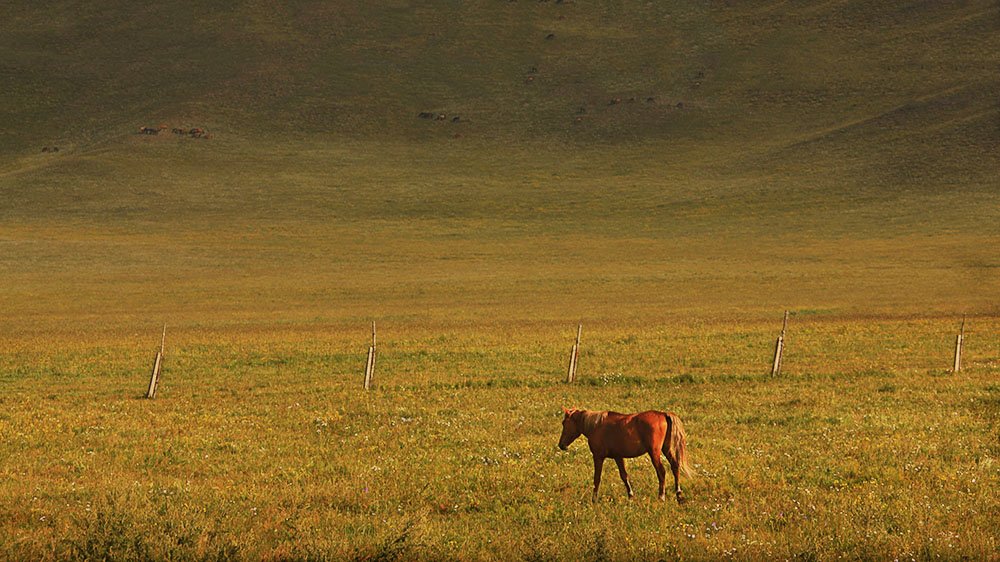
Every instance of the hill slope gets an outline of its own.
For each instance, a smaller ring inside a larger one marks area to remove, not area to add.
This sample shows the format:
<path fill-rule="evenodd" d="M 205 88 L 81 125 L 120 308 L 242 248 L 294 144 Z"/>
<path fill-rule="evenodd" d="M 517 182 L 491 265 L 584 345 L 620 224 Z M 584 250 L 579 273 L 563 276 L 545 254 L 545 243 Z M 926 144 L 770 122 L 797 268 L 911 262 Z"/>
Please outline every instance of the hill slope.
<path fill-rule="evenodd" d="M 28 151 L 51 140 L 88 147 L 94 142 L 119 139 L 142 125 L 210 123 L 222 132 L 289 133 L 419 140 L 458 132 L 502 140 L 536 138 L 617 142 L 638 139 L 715 139 L 728 136 L 779 144 L 799 142 L 852 123 L 870 121 L 914 103 L 942 104 L 952 128 L 978 125 L 995 141 L 995 103 L 998 9 L 993 2 L 853 2 L 771 3 L 677 2 L 630 5 L 613 2 L 488 2 L 457 5 L 452 3 L 267 1 L 228 6 L 183 1 L 140 7 L 131 2 L 111 2 L 98 9 L 82 2 L 4 6 L 0 15 L 5 27 L 2 38 L 5 126 L 0 144 L 5 154 Z M 921 117 L 896 113 L 891 123 L 946 138 L 947 132 L 930 131 Z M 421 112 L 458 116 L 465 122 L 449 129 L 415 117 Z M 984 134 L 968 142 L 982 148 Z"/>
<path fill-rule="evenodd" d="M 220 287 L 231 309 L 247 304 L 247 279 L 275 288 L 275 301 L 322 308 L 343 305 L 346 295 L 323 292 L 330 283 L 359 289 L 349 271 L 372 271 L 383 288 L 442 286 L 433 297 L 403 289 L 393 310 L 436 302 L 471 287 L 500 308 L 527 296 L 549 305 L 572 279 L 595 280 L 588 289 L 616 304 L 630 287 L 637 302 L 737 307 L 769 286 L 775 266 L 797 278 L 799 297 L 784 300 L 816 306 L 848 304 L 862 292 L 895 305 L 917 297 L 944 309 L 963 303 L 989 310 L 988 298 L 951 295 L 953 281 L 996 286 L 995 263 L 989 248 L 1000 235 L 1000 193 L 996 181 L 1000 115 L 995 53 L 1000 51 L 1000 8 L 993 2 L 725 2 L 495 1 L 478 3 L 324 2 L 305 0 L 212 4 L 180 1 L 140 7 L 133 2 L 4 4 L 0 9 L 0 113 L 0 222 L 9 302 L 30 313 L 74 310 L 75 301 L 109 305 L 109 294 L 132 295 L 121 303 L 140 303 L 164 286 L 195 315 L 205 302 L 204 285 Z M 206 127 L 213 139 L 136 134 L 144 126 Z M 84 296 L 74 292 L 79 278 L 95 282 Z M 289 279 L 288 270 L 326 273 Z M 687 287 L 664 302 L 663 293 Z"/>

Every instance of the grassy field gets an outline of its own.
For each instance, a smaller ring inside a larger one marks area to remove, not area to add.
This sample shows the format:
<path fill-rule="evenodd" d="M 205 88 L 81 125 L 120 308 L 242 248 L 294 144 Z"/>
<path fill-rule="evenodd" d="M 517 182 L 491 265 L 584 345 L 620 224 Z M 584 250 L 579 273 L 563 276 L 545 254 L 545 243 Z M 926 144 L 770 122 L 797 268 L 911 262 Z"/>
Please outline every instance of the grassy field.
<path fill-rule="evenodd" d="M 252 1 L 229 6 L 177 0 L 146 6 L 120 1 L 0 4 L 0 521 L 0 559 L 321 560 L 999 559 L 1000 469 L 1000 192 L 998 188 L 1000 7 L 994 2 L 558 2 Z M 600 504 L 590 505 L 591 461 L 585 443 L 557 451 L 562 406 L 633 411 L 674 410 L 686 422 L 697 478 L 684 484 L 689 504 L 655 502 L 655 472 L 643 458 L 629 462 L 637 497 L 627 502 L 614 470 L 606 470 Z M 142 399 L 162 325 L 167 323 L 165 374 L 156 400 Z M 360 390 L 371 320 L 378 324 L 380 353 L 374 389 Z M 792 311 L 783 376 L 766 377 L 784 309 Z M 579 384 L 562 382 L 577 324 L 584 325 Z M 136 134 L 139 126 L 206 127 L 213 139 Z M 951 374 L 952 348 L 963 314 L 968 314 L 965 371 Z"/>
<path fill-rule="evenodd" d="M 837 320 L 803 313 L 792 317 L 784 376 L 767 377 L 775 322 L 686 322 L 639 326 L 612 323 L 586 324 L 578 385 L 561 383 L 573 329 L 544 323 L 485 326 L 445 326 L 386 321 L 380 326 L 381 353 L 374 390 L 360 390 L 366 327 L 334 325 L 178 329 L 169 331 L 166 370 L 157 400 L 141 399 L 156 334 L 91 334 L 52 341 L 6 341 L 2 357 L 3 526 L 0 555 L 5 558 L 308 559 L 556 559 L 851 558 L 980 559 L 997 557 L 1000 393 L 996 318 L 973 318 L 967 328 L 966 371 L 948 373 L 954 322 L 943 318 Z M 653 407 L 681 412 L 688 430 L 697 478 L 684 484 L 691 502 L 683 506 L 655 501 L 655 474 L 645 458 L 629 462 L 637 497 L 628 502 L 613 470 L 606 471 L 601 504 L 590 505 L 590 455 L 581 441 L 564 454 L 556 449 L 562 404 L 622 410 Z"/>

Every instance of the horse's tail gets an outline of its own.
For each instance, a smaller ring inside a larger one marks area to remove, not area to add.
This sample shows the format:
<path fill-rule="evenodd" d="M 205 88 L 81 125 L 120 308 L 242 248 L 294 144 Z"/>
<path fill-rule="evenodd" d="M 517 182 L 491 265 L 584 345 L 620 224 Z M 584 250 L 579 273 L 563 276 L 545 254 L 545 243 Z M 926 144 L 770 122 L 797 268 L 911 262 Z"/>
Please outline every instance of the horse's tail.
<path fill-rule="evenodd" d="M 671 412 L 664 414 L 667 417 L 669 434 L 664 445 L 667 450 L 663 452 L 671 457 L 678 463 L 681 474 L 688 478 L 694 478 L 694 473 L 689 464 L 686 434 L 683 424 L 678 416 Z"/>

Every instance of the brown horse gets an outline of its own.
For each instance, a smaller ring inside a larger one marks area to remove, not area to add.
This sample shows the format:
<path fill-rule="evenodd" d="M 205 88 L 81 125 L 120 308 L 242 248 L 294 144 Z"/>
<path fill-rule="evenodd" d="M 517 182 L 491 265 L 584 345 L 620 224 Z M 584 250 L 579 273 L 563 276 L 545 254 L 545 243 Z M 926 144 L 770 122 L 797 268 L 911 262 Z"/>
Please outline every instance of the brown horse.
<path fill-rule="evenodd" d="M 685 502 L 679 483 L 680 474 L 692 478 L 686 448 L 686 434 L 680 418 L 674 413 L 655 411 L 647 411 L 635 414 L 623 414 L 608 411 L 568 410 L 564 407 L 563 428 L 558 447 L 565 451 L 571 443 L 582 434 L 587 437 L 594 461 L 594 480 L 593 501 L 597 501 L 602 469 L 606 458 L 614 458 L 629 498 L 634 496 L 625 467 L 624 459 L 648 454 L 657 473 L 659 484 L 659 499 L 663 501 L 666 472 L 660 458 L 661 450 L 666 457 L 674 475 L 676 497 L 679 503 Z"/>

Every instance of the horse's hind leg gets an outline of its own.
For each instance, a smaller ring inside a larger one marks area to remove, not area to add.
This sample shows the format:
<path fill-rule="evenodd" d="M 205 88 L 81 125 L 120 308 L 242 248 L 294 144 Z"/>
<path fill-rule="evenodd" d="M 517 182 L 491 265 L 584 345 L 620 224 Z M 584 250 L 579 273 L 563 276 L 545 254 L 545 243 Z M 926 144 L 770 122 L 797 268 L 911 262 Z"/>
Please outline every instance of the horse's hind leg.
<path fill-rule="evenodd" d="M 678 503 L 685 503 L 685 499 L 682 493 L 679 482 L 679 464 L 675 458 L 669 453 L 666 456 L 670 464 L 675 483 L 675 492 Z"/>
<path fill-rule="evenodd" d="M 620 458 L 615 458 L 616 463 L 618 467 L 620 476 L 625 485 L 628 497 L 632 498 L 634 495 L 632 488 L 629 481 L 625 466 L 624 459 L 619 457 Z"/>
<path fill-rule="evenodd" d="M 668 461 L 669 462 L 674 479 L 675 485 L 675 492 L 678 503 L 685 503 L 685 499 L 682 493 L 679 481 L 679 471 L 680 465 L 676 458 L 674 453 L 669 450 L 669 442 L 665 440 L 663 447 L 663 452 Z"/>
<path fill-rule="evenodd" d="M 664 500 L 665 496 L 664 492 L 666 472 L 664 467 L 660 458 L 660 452 L 657 448 L 649 452 L 649 455 L 657 474 L 659 487 L 658 488 L 659 491 L 658 496 L 660 500 Z"/>

